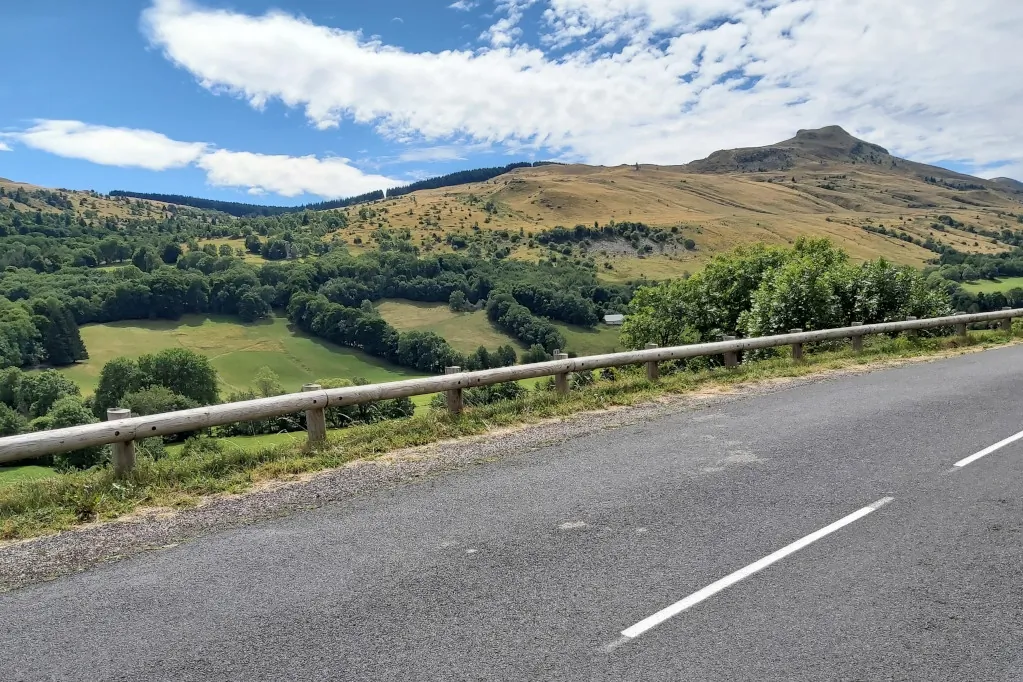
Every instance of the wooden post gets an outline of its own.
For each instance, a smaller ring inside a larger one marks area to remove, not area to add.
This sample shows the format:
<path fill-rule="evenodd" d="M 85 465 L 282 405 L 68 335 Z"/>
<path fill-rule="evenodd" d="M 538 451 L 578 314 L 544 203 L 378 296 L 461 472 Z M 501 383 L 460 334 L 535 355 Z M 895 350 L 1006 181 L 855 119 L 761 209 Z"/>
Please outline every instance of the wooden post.
<path fill-rule="evenodd" d="M 567 395 L 569 391 L 569 377 L 568 373 L 559 373 L 555 375 L 555 381 L 556 393 L 559 395 Z M 554 360 L 567 360 L 569 356 L 565 353 L 561 352 L 560 349 L 556 349 L 554 353 Z"/>
<path fill-rule="evenodd" d="M 852 344 L 852 348 L 855 353 L 861 353 L 863 349 L 863 335 L 853 335 L 851 338 Z M 863 322 L 852 322 L 852 326 L 857 327 L 865 325 Z"/>
<path fill-rule="evenodd" d="M 792 357 L 794 361 L 801 361 L 803 358 L 803 345 L 800 341 L 795 343 L 791 344 Z M 789 333 L 794 334 L 798 334 L 803 332 L 803 329 L 799 328 L 789 329 Z"/>
<path fill-rule="evenodd" d="M 917 330 L 907 330 L 905 334 L 907 338 L 912 339 L 917 336 Z M 907 316 L 906 320 L 907 322 L 911 321 L 915 321 L 917 318 L 914 316 Z"/>
<path fill-rule="evenodd" d="M 325 403 L 324 406 L 310 409 L 305 412 L 306 417 L 307 435 L 307 443 L 311 445 L 322 443 L 326 440 L 326 436 Z M 306 384 L 302 386 L 302 392 L 310 392 L 322 390 L 322 386 L 318 384 Z"/>
<path fill-rule="evenodd" d="M 655 382 L 659 380 L 659 366 L 657 361 L 648 361 L 646 364 L 646 374 L 648 381 Z M 659 345 L 655 343 L 649 343 L 645 345 L 647 350 L 657 349 Z"/>
<path fill-rule="evenodd" d="M 959 338 L 964 341 L 968 340 L 968 327 L 966 323 L 956 323 L 956 333 Z M 962 312 L 957 312 L 954 316 L 962 316 L 966 314 Z"/>
<path fill-rule="evenodd" d="M 117 477 L 123 477 L 130 473 L 135 467 L 136 459 L 135 443 L 133 440 L 125 442 L 117 442 L 112 444 L 112 461 L 114 472 Z M 107 411 L 107 421 L 114 421 L 131 418 L 131 411 L 127 409 L 117 408 L 109 408 Z"/>
<path fill-rule="evenodd" d="M 1011 335 L 1012 333 L 1012 317 L 1006 317 L 1000 321 L 1001 327 L 1001 331 Z M 1009 311 L 1013 309 L 1010 307 L 1003 307 L 1002 310 L 1005 311 Z"/>
<path fill-rule="evenodd" d="M 736 351 L 730 351 L 723 353 L 725 367 L 730 369 L 736 367 L 738 364 L 738 357 Z M 737 340 L 735 336 L 722 335 L 721 340 L 724 341 L 732 341 Z"/>
<path fill-rule="evenodd" d="M 457 388 L 446 391 L 446 396 L 447 408 L 450 414 L 455 415 L 460 415 L 463 411 L 463 397 L 461 388 Z M 445 368 L 445 375 L 457 374 L 461 372 L 461 368 L 457 366 L 454 366 Z"/>

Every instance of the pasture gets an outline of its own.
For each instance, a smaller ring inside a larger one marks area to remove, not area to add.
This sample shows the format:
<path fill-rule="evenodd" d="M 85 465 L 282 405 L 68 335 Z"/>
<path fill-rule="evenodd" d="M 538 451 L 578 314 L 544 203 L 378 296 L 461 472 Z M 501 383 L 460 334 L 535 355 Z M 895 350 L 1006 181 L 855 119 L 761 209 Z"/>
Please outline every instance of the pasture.
<path fill-rule="evenodd" d="M 1023 288 L 1023 277 L 1005 277 L 992 280 L 977 280 L 973 282 L 963 283 L 963 288 L 967 291 L 974 294 L 981 293 L 989 294 L 999 292 L 1003 293 L 1015 288 Z"/>
<path fill-rule="evenodd" d="M 255 374 L 263 366 L 270 367 L 280 378 L 282 387 L 288 391 L 298 391 L 301 385 L 318 379 L 362 377 L 373 383 L 397 380 L 421 375 L 352 349 L 344 348 L 293 330 L 287 320 L 279 317 L 246 325 L 231 317 L 189 315 L 177 321 L 130 321 L 84 326 L 81 332 L 91 359 L 64 370 L 67 375 L 78 383 L 86 395 L 95 391 L 103 364 L 118 356 L 136 357 L 168 348 L 183 347 L 208 356 L 219 373 L 224 394 L 252 387 Z"/>
<path fill-rule="evenodd" d="M 470 353 L 481 345 L 493 350 L 501 345 L 510 344 L 520 352 L 524 349 L 524 345 L 492 324 L 483 311 L 455 313 L 444 303 L 426 303 L 403 300 L 386 300 L 379 303 L 377 308 L 382 317 L 397 329 L 405 331 L 410 330 L 432 331 L 446 339 L 452 347 L 463 353 Z M 618 344 L 618 329 L 600 325 L 593 330 L 557 322 L 553 322 L 565 336 L 567 343 L 566 351 L 572 351 L 580 355 L 589 355 L 613 352 L 622 349 Z"/>

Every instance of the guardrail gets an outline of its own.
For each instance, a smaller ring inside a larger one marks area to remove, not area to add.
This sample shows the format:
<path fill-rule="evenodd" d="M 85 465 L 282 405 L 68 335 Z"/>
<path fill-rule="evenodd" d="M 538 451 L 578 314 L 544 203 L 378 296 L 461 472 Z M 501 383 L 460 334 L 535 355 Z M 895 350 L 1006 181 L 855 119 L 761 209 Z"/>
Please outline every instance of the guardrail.
<path fill-rule="evenodd" d="M 114 445 L 113 466 L 120 475 L 130 471 L 135 461 L 134 441 L 230 424 L 306 412 L 308 442 L 316 444 L 327 438 L 324 409 L 390 399 L 445 392 L 449 411 L 457 414 L 463 410 L 462 391 L 466 388 L 554 375 L 557 393 L 568 393 L 570 373 L 612 367 L 645 364 L 649 380 L 658 379 L 658 362 L 706 356 L 723 356 L 726 369 L 738 364 L 738 352 L 791 345 L 794 360 L 802 359 L 803 344 L 836 339 L 850 339 L 855 352 L 862 350 L 862 338 L 867 335 L 888 334 L 955 326 L 958 335 L 966 337 L 969 324 L 1000 321 L 1002 330 L 1010 331 L 1012 318 L 1023 317 L 1023 309 L 1005 309 L 1001 311 L 924 319 L 909 318 L 905 321 L 865 325 L 857 323 L 850 327 L 813 331 L 792 330 L 788 334 L 740 339 L 725 337 L 722 341 L 664 348 L 651 344 L 644 350 L 573 358 L 559 352 L 552 361 L 464 373 L 457 367 L 447 368 L 445 375 L 378 384 L 331 389 L 308 383 L 300 393 L 132 418 L 126 409 L 110 409 L 106 422 L 0 438 L 0 464 L 93 446 Z"/>

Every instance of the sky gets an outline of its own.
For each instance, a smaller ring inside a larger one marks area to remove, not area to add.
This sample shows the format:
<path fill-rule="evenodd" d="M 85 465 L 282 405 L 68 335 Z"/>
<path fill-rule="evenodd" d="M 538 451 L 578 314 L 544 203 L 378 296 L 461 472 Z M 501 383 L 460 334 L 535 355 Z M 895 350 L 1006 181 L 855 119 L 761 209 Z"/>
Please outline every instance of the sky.
<path fill-rule="evenodd" d="M 457 170 L 538 159 L 606 165 L 633 163 L 681 164 L 720 149 L 770 144 L 793 136 L 797 130 L 836 124 L 901 156 L 987 177 L 1008 176 L 1023 180 L 1023 49 L 1023 2 L 1004 0 L 373 0 L 10 0 L 0 7 L 0 177 L 53 187 L 173 193 L 267 204 L 295 204 L 351 196 Z"/>

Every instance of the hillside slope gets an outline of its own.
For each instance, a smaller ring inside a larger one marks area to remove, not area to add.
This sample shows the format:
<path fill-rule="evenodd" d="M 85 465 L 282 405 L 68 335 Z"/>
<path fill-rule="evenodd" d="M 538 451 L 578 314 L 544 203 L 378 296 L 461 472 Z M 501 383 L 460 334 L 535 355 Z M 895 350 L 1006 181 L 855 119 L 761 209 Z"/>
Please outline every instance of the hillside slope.
<path fill-rule="evenodd" d="M 883 257 L 918 266 L 937 256 L 934 251 L 901 238 L 877 233 L 880 227 L 924 243 L 929 239 L 961 251 L 988 253 L 1006 250 L 1006 244 L 973 232 L 1019 229 L 1015 213 L 1023 213 L 1019 195 L 1005 182 L 984 180 L 892 156 L 881 147 L 854 138 L 837 126 L 811 131 L 801 131 L 792 139 L 769 147 L 722 151 L 685 166 L 634 166 L 604 167 L 561 165 L 518 169 L 489 181 L 415 193 L 377 203 L 367 210 L 350 209 L 350 224 L 340 236 L 353 245 L 356 237 L 367 247 L 379 228 L 408 229 L 421 248 L 445 250 L 445 235 L 503 230 L 524 235 L 511 257 L 533 259 L 544 257 L 546 248 L 529 244 L 529 234 L 559 226 L 630 221 L 676 230 L 696 243 L 696 249 L 658 248 L 643 257 L 619 244 L 599 243 L 576 251 L 575 257 L 591 256 L 612 266 L 604 275 L 615 279 L 677 275 L 696 269 L 713 254 L 743 243 L 762 242 L 786 244 L 803 235 L 828 237 L 859 259 Z"/>

